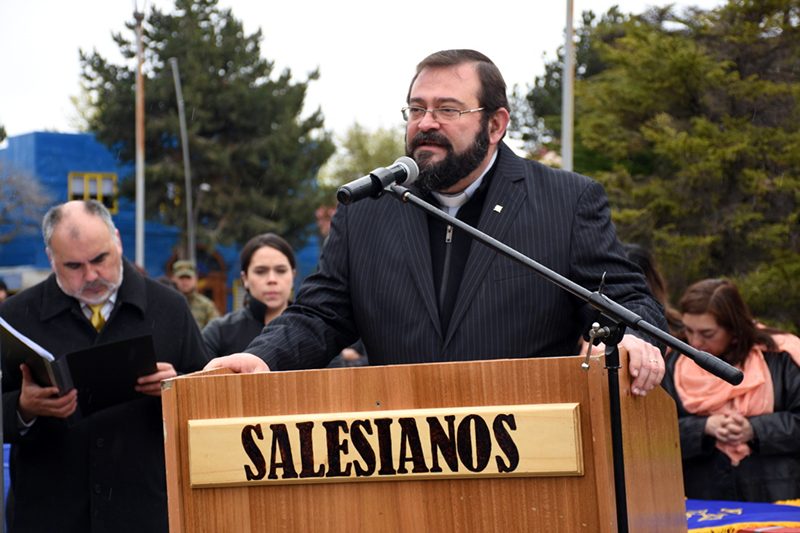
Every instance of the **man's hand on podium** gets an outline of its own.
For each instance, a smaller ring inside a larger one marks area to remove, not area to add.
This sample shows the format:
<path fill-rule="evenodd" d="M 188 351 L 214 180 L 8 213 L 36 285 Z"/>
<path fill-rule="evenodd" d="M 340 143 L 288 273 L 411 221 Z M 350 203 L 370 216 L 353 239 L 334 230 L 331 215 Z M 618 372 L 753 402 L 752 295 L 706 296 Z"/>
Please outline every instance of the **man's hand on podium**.
<path fill-rule="evenodd" d="M 665 373 L 665 365 L 660 349 L 633 335 L 627 333 L 619 344 L 627 350 L 629 361 L 629 374 L 634 378 L 631 384 L 631 391 L 633 395 L 644 396 L 655 387 L 659 385 Z"/>
<path fill-rule="evenodd" d="M 214 358 L 203 369 L 208 370 L 219 368 L 227 368 L 237 373 L 269 372 L 270 368 L 262 359 L 252 354 L 246 353 L 238 353 L 230 355 Z"/>

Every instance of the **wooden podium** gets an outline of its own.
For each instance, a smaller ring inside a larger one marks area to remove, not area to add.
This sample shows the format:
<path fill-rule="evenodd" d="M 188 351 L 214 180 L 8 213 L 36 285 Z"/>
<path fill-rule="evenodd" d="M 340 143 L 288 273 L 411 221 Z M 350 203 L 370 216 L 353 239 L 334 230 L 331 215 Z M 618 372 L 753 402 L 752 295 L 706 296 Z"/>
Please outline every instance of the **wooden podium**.
<path fill-rule="evenodd" d="M 220 371 L 183 376 L 164 383 L 163 400 L 170 532 L 256 532 L 273 531 L 320 532 L 439 532 L 454 531 L 617 532 L 616 524 L 608 388 L 602 358 L 593 358 L 589 371 L 581 370 L 582 356 L 351 368 L 236 375 Z M 580 451 L 581 473 L 485 477 L 362 480 L 192 487 L 191 475 L 190 423 L 200 421 L 329 413 L 388 412 L 525 405 L 577 404 L 576 431 Z M 674 402 L 659 388 L 644 398 L 631 396 L 627 372 L 620 372 L 622 422 L 629 531 L 636 532 L 686 532 L 678 427 Z M 623 368 L 628 368 L 623 350 Z"/>

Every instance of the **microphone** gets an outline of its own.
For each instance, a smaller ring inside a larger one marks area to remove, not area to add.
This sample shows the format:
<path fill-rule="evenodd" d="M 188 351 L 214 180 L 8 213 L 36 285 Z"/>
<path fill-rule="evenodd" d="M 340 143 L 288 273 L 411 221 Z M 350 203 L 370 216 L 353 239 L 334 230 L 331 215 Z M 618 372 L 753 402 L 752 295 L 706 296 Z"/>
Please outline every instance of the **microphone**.
<path fill-rule="evenodd" d="M 352 181 L 340 187 L 337 191 L 337 198 L 340 203 L 347 205 L 367 197 L 379 198 L 383 193 L 385 188 L 394 183 L 411 185 L 419 176 L 419 169 L 415 161 L 409 157 L 401 156 L 388 168 L 380 167 L 374 170 L 367 175 Z"/>

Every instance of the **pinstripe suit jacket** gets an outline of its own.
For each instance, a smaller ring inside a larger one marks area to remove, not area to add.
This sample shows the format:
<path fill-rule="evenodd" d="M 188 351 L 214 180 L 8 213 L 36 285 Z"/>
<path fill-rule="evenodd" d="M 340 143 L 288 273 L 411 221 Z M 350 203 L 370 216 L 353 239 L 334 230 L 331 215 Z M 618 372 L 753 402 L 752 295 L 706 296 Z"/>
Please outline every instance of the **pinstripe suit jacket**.
<path fill-rule="evenodd" d="M 299 291 L 295 304 L 268 326 L 245 351 L 261 356 L 273 369 L 322 368 L 338 352 L 361 336 L 372 364 L 406 363 L 575 354 L 586 321 L 583 303 L 529 269 L 477 243 L 472 244 L 448 330 L 442 331 L 434 288 L 426 213 L 388 195 L 337 208 L 318 272 L 308 278 Z M 603 272 L 607 272 L 605 294 L 657 326 L 664 328 L 663 309 L 649 294 L 643 276 L 628 262 L 614 231 L 606 195 L 600 185 L 591 179 L 522 159 L 501 143 L 497 164 L 478 224 L 480 230 L 590 290 L 596 290 Z"/>

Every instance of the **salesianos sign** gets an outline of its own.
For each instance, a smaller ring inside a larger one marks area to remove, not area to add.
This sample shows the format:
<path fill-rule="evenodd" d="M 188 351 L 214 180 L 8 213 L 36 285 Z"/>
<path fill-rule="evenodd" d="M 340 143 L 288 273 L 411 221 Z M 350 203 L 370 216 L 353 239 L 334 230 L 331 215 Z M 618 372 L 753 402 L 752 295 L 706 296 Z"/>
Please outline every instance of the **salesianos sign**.
<path fill-rule="evenodd" d="M 268 484 L 337 482 L 470 477 L 543 476 L 582 475 L 583 466 L 578 403 L 486 406 L 411 410 L 303 414 L 283 416 L 189 420 L 189 467 L 192 487 Z"/>

